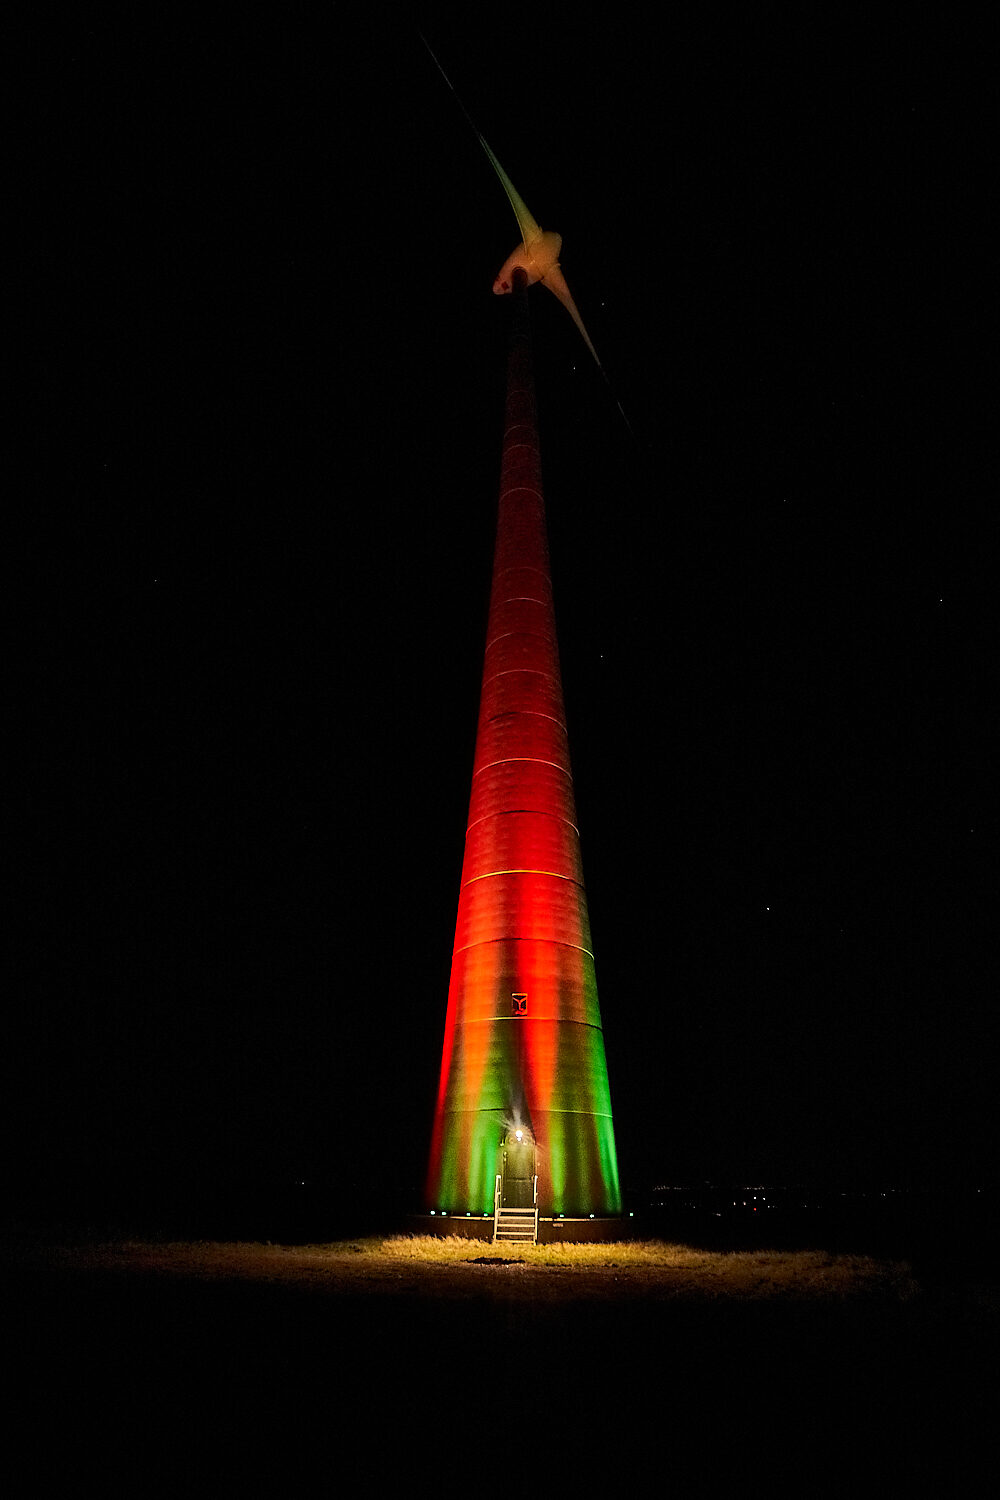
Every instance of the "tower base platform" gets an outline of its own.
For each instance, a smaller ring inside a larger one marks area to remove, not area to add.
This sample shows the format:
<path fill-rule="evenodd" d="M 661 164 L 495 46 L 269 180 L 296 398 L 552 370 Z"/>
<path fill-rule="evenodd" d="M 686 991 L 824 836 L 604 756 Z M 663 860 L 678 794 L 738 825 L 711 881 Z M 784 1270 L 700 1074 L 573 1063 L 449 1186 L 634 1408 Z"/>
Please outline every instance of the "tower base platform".
<path fill-rule="evenodd" d="M 548 1218 L 540 1216 L 538 1224 L 538 1244 L 600 1242 L 618 1242 L 635 1236 L 637 1222 L 630 1217 L 573 1218 L 569 1217 Z M 428 1235 L 442 1238 L 453 1237 L 492 1242 L 494 1225 L 493 1216 L 470 1216 L 458 1214 L 408 1214 L 402 1231 L 411 1235 Z"/>

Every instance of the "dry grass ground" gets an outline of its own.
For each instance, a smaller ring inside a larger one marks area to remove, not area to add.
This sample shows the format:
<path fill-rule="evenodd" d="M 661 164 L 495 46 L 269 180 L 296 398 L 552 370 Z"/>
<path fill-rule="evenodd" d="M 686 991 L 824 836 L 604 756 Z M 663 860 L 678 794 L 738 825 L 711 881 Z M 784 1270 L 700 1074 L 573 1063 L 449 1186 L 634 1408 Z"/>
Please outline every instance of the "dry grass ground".
<path fill-rule="evenodd" d="M 401 1236 L 359 1239 L 309 1246 L 205 1242 L 161 1244 L 134 1241 L 47 1251 L 47 1260 L 54 1269 L 182 1278 L 219 1283 L 238 1280 L 344 1294 L 402 1294 L 442 1299 L 489 1293 L 500 1284 L 504 1295 L 536 1301 L 639 1296 L 700 1301 L 722 1299 L 743 1302 L 775 1299 L 841 1302 L 858 1299 L 904 1301 L 919 1295 L 919 1287 L 907 1263 L 814 1251 L 709 1251 L 655 1241 L 515 1247 L 457 1238 Z"/>
<path fill-rule="evenodd" d="M 144 1495 L 178 1485 L 282 1493 L 318 1479 L 339 1494 L 397 1493 L 404 1487 L 480 1488 L 516 1464 L 544 1488 L 571 1484 L 584 1495 L 627 1486 L 694 1496 L 751 1470 L 776 1494 L 821 1495 L 861 1478 L 925 1479 L 942 1463 L 942 1493 L 962 1493 L 975 1472 L 976 1442 L 992 1433 L 996 1412 L 995 1301 L 930 1296 L 903 1262 L 812 1251 L 723 1253 L 655 1242 L 509 1249 L 466 1240 L 371 1238 L 308 1246 L 206 1243 L 6 1246 L 5 1352 L 18 1396 L 7 1409 L 15 1441 L 27 1439 L 33 1492 L 48 1493 L 58 1469 L 75 1484 L 123 1482 Z"/>

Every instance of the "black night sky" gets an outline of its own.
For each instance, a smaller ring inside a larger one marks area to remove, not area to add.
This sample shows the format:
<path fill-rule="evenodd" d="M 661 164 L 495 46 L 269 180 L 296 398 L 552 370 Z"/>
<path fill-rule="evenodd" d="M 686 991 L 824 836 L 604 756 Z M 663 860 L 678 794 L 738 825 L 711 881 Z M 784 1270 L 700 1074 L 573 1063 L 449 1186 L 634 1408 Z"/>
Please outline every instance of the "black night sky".
<path fill-rule="evenodd" d="M 490 166 L 402 10 L 333 8 L 198 30 L 90 18 L 29 48 L 21 289 L 25 466 L 12 496 L 20 539 L 12 662 L 14 978 L 8 993 L 8 1196 L 106 1206 L 301 1178 L 409 1205 L 423 1174 L 440 1053 L 476 719 L 498 473 L 507 305 L 489 290 L 518 228 Z M 549 18 L 504 31 L 422 10 L 419 19 L 473 117 L 540 222 L 564 234 L 563 269 L 635 434 L 631 436 L 564 310 L 540 288 L 532 293 L 543 458 L 571 745 L 623 1183 L 632 1190 L 695 1178 L 914 1182 L 983 1178 L 995 1165 L 993 938 L 996 905 L 995 679 L 986 645 L 994 495 L 942 431 L 941 394 L 958 376 L 961 334 L 942 317 L 950 245 L 968 215 L 954 109 L 953 38 L 906 32 L 863 12 L 764 5 L 644 21 Z"/>

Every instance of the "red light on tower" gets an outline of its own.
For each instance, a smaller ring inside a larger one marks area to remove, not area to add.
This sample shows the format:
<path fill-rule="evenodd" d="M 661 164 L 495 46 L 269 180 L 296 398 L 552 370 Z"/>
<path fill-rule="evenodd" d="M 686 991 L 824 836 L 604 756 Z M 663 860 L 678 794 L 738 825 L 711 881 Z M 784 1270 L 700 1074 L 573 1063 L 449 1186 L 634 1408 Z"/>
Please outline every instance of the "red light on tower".
<path fill-rule="evenodd" d="M 453 1212 L 490 1213 L 505 1140 L 533 1143 L 539 1210 L 544 1215 L 616 1215 L 621 1207 L 610 1098 L 575 808 L 548 559 L 524 273 L 517 273 L 509 363 L 497 534 L 475 758 L 427 1192 L 428 1206 Z"/>

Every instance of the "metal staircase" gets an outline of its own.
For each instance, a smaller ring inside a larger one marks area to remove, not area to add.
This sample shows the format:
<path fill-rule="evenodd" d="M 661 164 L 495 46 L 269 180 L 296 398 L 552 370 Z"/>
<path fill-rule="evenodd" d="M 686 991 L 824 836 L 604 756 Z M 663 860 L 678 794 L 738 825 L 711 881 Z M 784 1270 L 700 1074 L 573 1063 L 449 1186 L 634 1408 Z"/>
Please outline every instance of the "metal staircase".
<path fill-rule="evenodd" d="M 495 1184 L 494 1227 L 494 1241 L 515 1244 L 533 1244 L 537 1242 L 538 1227 L 537 1176 L 533 1179 L 534 1206 L 530 1207 L 506 1207 L 501 1205 L 502 1179 L 498 1173 Z"/>

